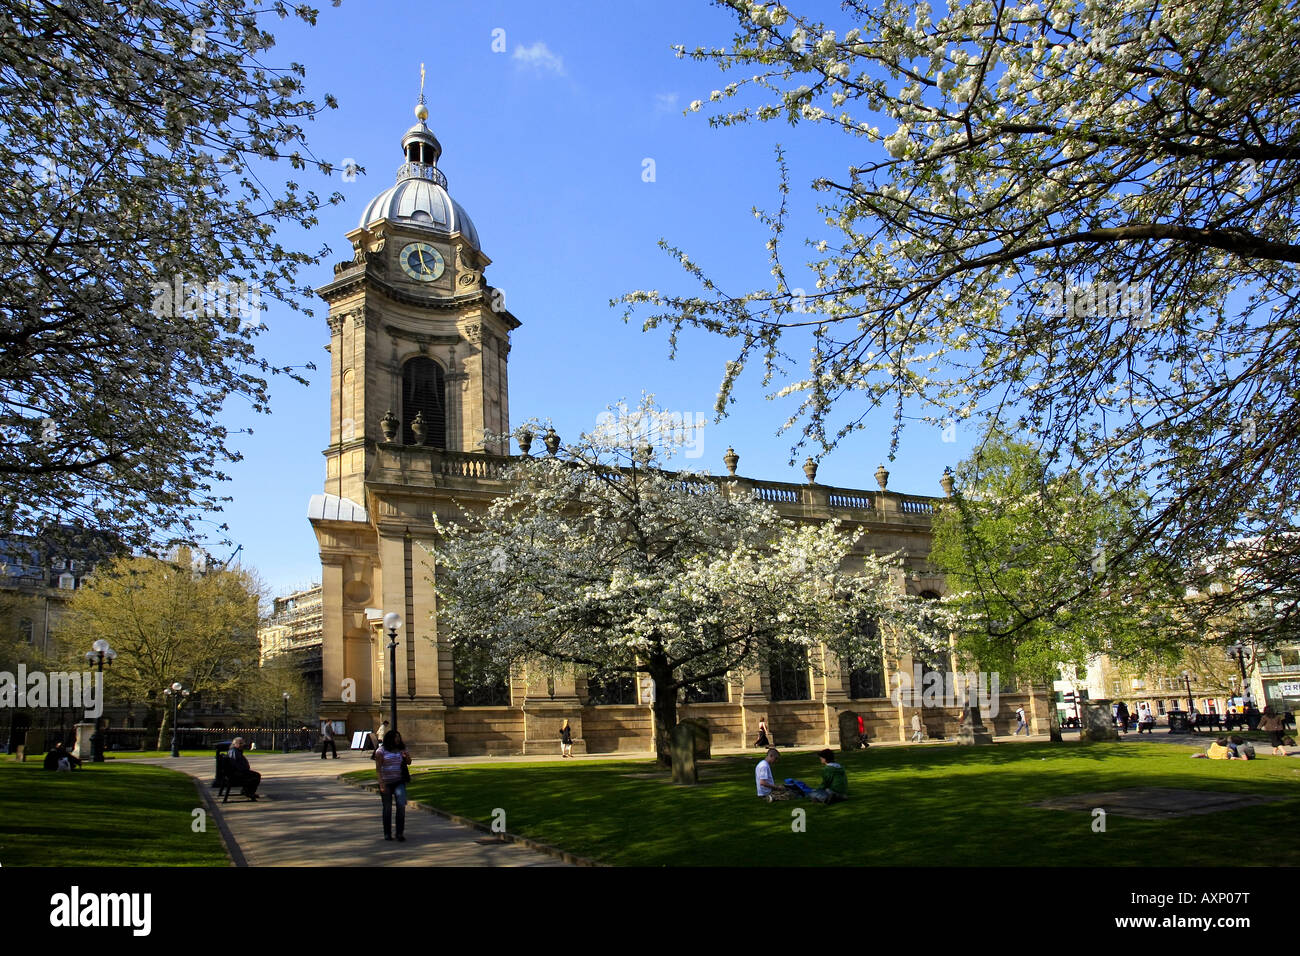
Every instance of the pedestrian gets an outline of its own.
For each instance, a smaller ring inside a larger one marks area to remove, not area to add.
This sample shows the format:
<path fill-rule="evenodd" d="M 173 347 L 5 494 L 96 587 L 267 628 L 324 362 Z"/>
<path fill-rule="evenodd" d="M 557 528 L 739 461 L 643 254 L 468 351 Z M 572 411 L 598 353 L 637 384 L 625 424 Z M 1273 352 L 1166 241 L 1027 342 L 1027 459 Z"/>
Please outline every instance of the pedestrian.
<path fill-rule="evenodd" d="M 923 738 L 923 725 L 919 710 L 912 715 L 911 722 L 911 726 L 913 733 L 911 739 L 912 742 L 921 742 Z"/>
<path fill-rule="evenodd" d="M 562 753 L 562 757 L 567 758 L 572 756 L 572 734 L 569 721 L 566 717 L 563 722 L 560 731 L 560 736 Z"/>
<path fill-rule="evenodd" d="M 1121 701 L 1117 705 L 1116 714 L 1119 724 L 1120 733 L 1125 734 L 1128 732 L 1130 720 L 1130 712 L 1125 702 Z"/>
<path fill-rule="evenodd" d="M 754 746 L 761 748 L 766 748 L 770 746 L 766 718 L 762 717 L 759 722 L 758 729 L 758 737 Z"/>
<path fill-rule="evenodd" d="M 386 735 L 388 728 L 387 719 L 381 721 L 379 728 L 374 734 L 372 738 L 372 752 L 378 747 Z"/>
<path fill-rule="evenodd" d="M 860 749 L 867 749 L 869 745 L 864 718 L 861 714 L 857 714 L 858 741 Z"/>
<path fill-rule="evenodd" d="M 1023 729 L 1027 737 L 1029 734 L 1029 728 L 1023 706 L 1018 706 L 1015 713 L 1018 723 L 1014 735 L 1019 735 L 1022 729 Z"/>
<path fill-rule="evenodd" d="M 1286 756 L 1286 751 L 1283 746 L 1283 722 L 1281 716 L 1274 711 L 1272 705 L 1266 705 L 1263 711 L 1262 718 L 1258 724 L 1258 728 L 1268 733 L 1272 749 L 1271 754 Z"/>
<path fill-rule="evenodd" d="M 338 755 L 332 721 L 322 721 L 322 742 L 321 759 L 325 761 L 327 749 L 333 752 L 334 759 L 338 759 Z"/>
<path fill-rule="evenodd" d="M 393 841 L 392 816 L 393 804 L 396 803 L 396 841 L 404 841 L 405 808 L 407 802 L 406 783 L 409 778 L 407 767 L 412 761 L 397 730 L 393 730 L 386 733 L 380 746 L 375 750 L 374 755 L 379 781 L 379 789 L 383 806 L 383 827 L 386 840 Z"/>

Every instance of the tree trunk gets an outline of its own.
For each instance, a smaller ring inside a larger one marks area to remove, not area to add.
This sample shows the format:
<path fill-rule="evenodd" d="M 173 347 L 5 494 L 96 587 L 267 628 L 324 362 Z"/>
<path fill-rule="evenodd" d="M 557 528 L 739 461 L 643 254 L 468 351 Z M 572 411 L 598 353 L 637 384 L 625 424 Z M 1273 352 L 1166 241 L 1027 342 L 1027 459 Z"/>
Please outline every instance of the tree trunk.
<path fill-rule="evenodd" d="M 170 741 L 166 736 L 171 725 L 171 717 L 169 709 L 164 708 L 162 714 L 159 726 L 156 750 L 170 749 Z"/>
<path fill-rule="evenodd" d="M 1051 694 L 1051 683 L 1048 684 L 1049 693 L 1048 698 L 1049 734 L 1051 742 L 1062 742 L 1063 740 L 1059 717 L 1059 713 L 1054 700 Z"/>
<path fill-rule="evenodd" d="M 672 683 L 671 672 L 657 674 L 653 669 L 650 674 L 655 683 L 655 698 L 653 706 L 655 725 L 655 740 L 657 765 L 662 768 L 671 768 L 672 735 L 677 723 L 677 687 Z"/>

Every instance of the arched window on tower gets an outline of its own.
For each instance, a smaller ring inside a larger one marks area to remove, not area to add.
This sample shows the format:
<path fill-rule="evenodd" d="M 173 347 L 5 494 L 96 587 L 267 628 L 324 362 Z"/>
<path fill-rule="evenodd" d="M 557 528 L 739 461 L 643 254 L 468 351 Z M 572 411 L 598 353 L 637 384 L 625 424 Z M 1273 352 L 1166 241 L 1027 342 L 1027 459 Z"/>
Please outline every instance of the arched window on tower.
<path fill-rule="evenodd" d="M 422 415 L 426 431 L 423 444 L 438 448 L 446 448 L 446 399 L 445 379 L 442 367 L 428 357 L 416 357 L 404 365 L 402 381 L 401 439 L 404 444 L 420 444 L 412 428 L 418 412 Z"/>

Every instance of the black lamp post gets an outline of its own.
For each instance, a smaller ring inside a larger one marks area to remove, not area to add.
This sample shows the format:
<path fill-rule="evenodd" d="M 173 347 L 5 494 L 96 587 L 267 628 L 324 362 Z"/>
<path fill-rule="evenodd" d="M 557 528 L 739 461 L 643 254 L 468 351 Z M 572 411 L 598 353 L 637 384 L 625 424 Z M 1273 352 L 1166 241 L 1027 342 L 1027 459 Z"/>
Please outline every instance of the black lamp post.
<path fill-rule="evenodd" d="M 403 624 L 403 617 L 398 612 L 388 612 L 383 619 L 383 623 L 389 634 L 389 641 L 388 645 L 389 652 L 390 690 L 390 716 L 388 730 L 397 730 L 397 701 L 396 662 L 397 633 Z"/>
<path fill-rule="evenodd" d="M 290 695 L 287 691 L 282 693 L 284 716 L 284 728 L 282 746 L 282 752 L 287 755 L 288 749 L 289 723 L 288 704 Z"/>
<path fill-rule="evenodd" d="M 1188 704 L 1189 702 L 1188 715 L 1190 721 L 1195 710 L 1190 683 L 1190 673 L 1185 670 L 1182 674 L 1186 685 Z"/>
<path fill-rule="evenodd" d="M 178 745 L 178 730 L 177 726 L 178 712 L 181 701 L 190 697 L 190 691 L 184 688 L 180 682 L 174 682 L 170 687 L 164 689 L 164 695 L 170 697 L 172 704 L 172 723 L 171 756 L 175 758 L 180 756 Z"/>
<path fill-rule="evenodd" d="M 1243 710 L 1253 705 L 1253 701 L 1250 686 L 1247 680 L 1245 665 L 1245 661 L 1251 658 L 1252 652 L 1243 642 L 1239 641 L 1230 647 L 1228 651 L 1229 657 L 1237 661 L 1239 665 L 1240 673 L 1243 689 L 1242 694 Z"/>
<path fill-rule="evenodd" d="M 101 707 L 102 705 L 103 670 L 106 663 L 109 667 L 117 655 L 107 641 L 101 638 L 93 642 L 91 650 L 85 653 L 86 661 L 92 666 L 97 666 L 101 691 Z M 95 732 L 92 736 L 92 762 L 104 762 L 103 747 L 99 737 L 100 733 L 99 722 L 97 718 Z"/>

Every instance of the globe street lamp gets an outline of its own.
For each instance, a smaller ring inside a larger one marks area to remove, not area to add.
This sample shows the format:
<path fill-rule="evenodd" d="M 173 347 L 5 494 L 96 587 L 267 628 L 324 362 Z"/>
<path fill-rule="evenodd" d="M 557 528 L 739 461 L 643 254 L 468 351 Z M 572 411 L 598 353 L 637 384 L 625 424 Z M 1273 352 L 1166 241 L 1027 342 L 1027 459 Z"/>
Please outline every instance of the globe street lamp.
<path fill-rule="evenodd" d="M 282 752 L 287 755 L 288 749 L 289 723 L 288 706 L 290 694 L 286 691 L 282 693 L 284 713 L 284 733 L 282 745 Z"/>
<path fill-rule="evenodd" d="M 86 652 L 84 656 L 90 666 L 98 668 L 101 699 L 102 705 L 103 669 L 105 665 L 111 666 L 112 661 L 116 658 L 117 652 L 113 650 L 107 641 L 101 638 L 93 642 L 91 650 Z M 100 735 L 99 721 L 97 718 L 95 732 L 92 736 L 92 762 L 104 762 L 104 749 Z"/>
<path fill-rule="evenodd" d="M 389 730 L 397 730 L 397 703 L 396 662 L 397 633 L 403 624 L 403 617 L 398 612 L 390 612 L 384 615 L 383 622 L 389 633 L 389 642 L 388 646 L 390 658 L 389 662 L 390 680 L 390 709 Z"/>
<path fill-rule="evenodd" d="M 174 682 L 170 687 L 164 689 L 164 695 L 170 697 L 172 704 L 172 723 L 171 756 L 175 758 L 180 756 L 178 745 L 178 732 L 177 728 L 178 710 L 181 702 L 189 697 L 191 692 L 183 687 L 180 682 Z"/>

